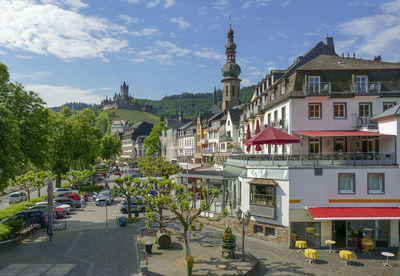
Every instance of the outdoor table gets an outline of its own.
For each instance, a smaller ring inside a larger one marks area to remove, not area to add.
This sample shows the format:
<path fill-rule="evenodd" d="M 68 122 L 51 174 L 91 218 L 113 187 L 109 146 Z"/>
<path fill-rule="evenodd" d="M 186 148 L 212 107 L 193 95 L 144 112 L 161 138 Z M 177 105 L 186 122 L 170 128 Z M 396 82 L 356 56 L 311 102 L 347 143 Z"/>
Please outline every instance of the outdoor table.
<path fill-rule="evenodd" d="M 332 252 L 332 245 L 337 243 L 336 242 L 336 241 L 331 240 L 327 240 L 326 239 L 325 244 L 329 246 L 330 248 L 328 253 L 331 254 Z"/>
<path fill-rule="evenodd" d="M 316 259 L 318 257 L 317 252 L 315 249 L 305 249 L 304 254 L 307 259 L 305 260 L 308 261 L 311 265 L 312 261 L 312 260 Z"/>
<path fill-rule="evenodd" d="M 300 249 L 296 252 L 303 252 L 303 250 L 301 250 L 307 248 L 307 244 L 306 241 L 297 240 L 295 244 L 296 247 Z"/>
<path fill-rule="evenodd" d="M 391 266 L 393 265 L 389 264 L 388 259 L 390 257 L 394 257 L 394 254 L 389 252 L 381 252 L 382 255 L 387 257 L 386 262 L 382 264 L 384 265 L 382 266 L 388 266 L 393 267 Z"/>
<path fill-rule="evenodd" d="M 353 257 L 353 252 L 346 250 L 340 250 L 339 254 L 340 258 L 344 259 L 344 261 L 342 261 L 346 264 L 344 265 L 348 265 L 347 260 L 351 260 Z"/>

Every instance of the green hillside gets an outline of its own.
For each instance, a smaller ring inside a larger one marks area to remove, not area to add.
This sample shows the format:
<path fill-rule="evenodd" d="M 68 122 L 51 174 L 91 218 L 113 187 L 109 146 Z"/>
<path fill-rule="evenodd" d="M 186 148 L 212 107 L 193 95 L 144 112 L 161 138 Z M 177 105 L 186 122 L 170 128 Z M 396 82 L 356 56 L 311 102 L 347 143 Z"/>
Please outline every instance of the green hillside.
<path fill-rule="evenodd" d="M 119 109 L 118 110 L 114 110 L 113 122 L 115 120 L 125 120 L 131 122 L 132 124 L 137 122 L 144 121 L 151 123 L 155 125 L 159 122 L 159 117 L 153 114 L 146 112 L 133 110 Z"/>

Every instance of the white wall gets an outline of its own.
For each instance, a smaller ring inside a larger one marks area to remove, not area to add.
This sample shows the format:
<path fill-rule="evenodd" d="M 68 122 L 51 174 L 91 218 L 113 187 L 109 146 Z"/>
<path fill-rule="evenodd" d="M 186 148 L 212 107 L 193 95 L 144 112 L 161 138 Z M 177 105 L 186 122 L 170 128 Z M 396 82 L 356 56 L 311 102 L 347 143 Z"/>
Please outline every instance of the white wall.
<path fill-rule="evenodd" d="M 323 176 L 314 176 L 314 169 L 302 168 L 290 168 L 289 172 L 290 190 L 290 199 L 300 199 L 301 203 L 290 204 L 290 209 L 303 209 L 307 206 L 334 207 L 399 207 L 400 203 L 329 203 L 329 199 L 400 199 L 400 171 L 398 167 L 387 168 L 387 167 L 345 167 L 341 168 L 323 168 Z M 367 173 L 384 173 L 385 194 L 368 194 L 367 189 Z M 338 173 L 355 173 L 355 194 L 339 194 L 338 189 Z"/>

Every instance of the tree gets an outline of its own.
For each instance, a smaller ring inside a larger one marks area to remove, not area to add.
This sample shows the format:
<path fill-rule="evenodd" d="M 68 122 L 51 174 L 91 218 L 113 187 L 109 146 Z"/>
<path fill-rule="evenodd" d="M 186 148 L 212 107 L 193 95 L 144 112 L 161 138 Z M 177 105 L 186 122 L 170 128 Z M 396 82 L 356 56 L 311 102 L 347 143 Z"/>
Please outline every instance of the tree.
<path fill-rule="evenodd" d="M 115 137 L 106 135 L 101 139 L 100 144 L 100 155 L 103 159 L 108 160 L 112 158 L 120 152 L 121 148 L 121 142 Z"/>
<path fill-rule="evenodd" d="M 117 188 L 114 189 L 115 193 L 120 194 L 126 198 L 128 206 L 128 218 L 130 219 L 132 218 L 131 211 L 131 203 L 132 197 L 137 199 L 140 194 L 141 196 L 143 190 L 141 186 L 141 182 L 139 178 L 134 178 L 130 175 L 128 176 L 123 176 L 125 177 L 115 179 L 115 183 L 117 184 Z"/>
<path fill-rule="evenodd" d="M 38 171 L 36 172 L 32 170 L 31 170 L 26 173 L 26 176 L 29 180 L 31 184 L 38 192 L 38 197 L 40 197 L 40 189 L 44 187 L 46 185 L 45 180 L 48 176 L 48 173 L 47 173 L 43 171 Z"/>
<path fill-rule="evenodd" d="M 146 156 L 161 155 L 161 143 L 160 138 L 159 138 L 162 133 L 162 131 L 166 129 L 165 125 L 165 121 L 160 121 L 157 125 L 153 127 L 151 132 L 150 132 L 149 136 L 146 137 L 144 141 L 144 146 L 146 149 Z"/>
<path fill-rule="evenodd" d="M 82 170 L 74 170 L 69 172 L 70 178 L 66 178 L 69 179 L 69 183 L 74 186 L 80 191 L 82 185 L 83 185 L 89 181 L 91 176 L 93 176 L 95 173 L 96 172 L 95 167 L 91 167 L 93 168 Z"/>
<path fill-rule="evenodd" d="M 14 180 L 11 181 L 12 185 L 18 187 L 18 189 L 22 190 L 27 193 L 28 199 L 29 201 L 31 192 L 35 190 L 35 186 L 33 186 L 32 182 L 31 182 L 29 177 L 25 174 L 19 176 Z"/>

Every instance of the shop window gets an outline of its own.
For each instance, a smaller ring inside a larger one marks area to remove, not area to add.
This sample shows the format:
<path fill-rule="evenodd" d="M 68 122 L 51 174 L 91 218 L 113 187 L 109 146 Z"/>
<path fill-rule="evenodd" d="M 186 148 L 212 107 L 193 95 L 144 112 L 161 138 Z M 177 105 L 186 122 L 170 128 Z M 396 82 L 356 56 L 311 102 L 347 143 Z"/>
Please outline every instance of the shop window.
<path fill-rule="evenodd" d="M 339 194 L 354 194 L 355 192 L 355 175 L 351 173 L 340 173 L 339 176 Z"/>
<path fill-rule="evenodd" d="M 275 185 L 269 185 L 251 184 L 250 187 L 250 204 L 265 206 L 271 207 L 275 207 Z"/>
<path fill-rule="evenodd" d="M 269 227 L 265 227 L 265 236 L 274 236 L 275 234 L 275 228 Z"/>
<path fill-rule="evenodd" d="M 291 244 L 293 248 L 295 245 L 296 240 L 302 240 L 307 242 L 308 249 L 309 248 L 317 248 L 321 246 L 321 227 L 320 222 L 292 222 L 291 225 Z"/>
<path fill-rule="evenodd" d="M 254 225 L 254 234 L 259 233 L 263 233 L 264 231 L 263 226 L 258 225 Z"/>
<path fill-rule="evenodd" d="M 309 152 L 312 153 L 317 153 L 321 152 L 321 139 L 319 138 L 314 138 L 310 137 L 309 140 Z"/>
<path fill-rule="evenodd" d="M 369 173 L 368 176 L 368 193 L 371 194 L 384 193 L 384 175 L 381 173 Z"/>

